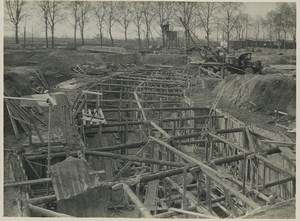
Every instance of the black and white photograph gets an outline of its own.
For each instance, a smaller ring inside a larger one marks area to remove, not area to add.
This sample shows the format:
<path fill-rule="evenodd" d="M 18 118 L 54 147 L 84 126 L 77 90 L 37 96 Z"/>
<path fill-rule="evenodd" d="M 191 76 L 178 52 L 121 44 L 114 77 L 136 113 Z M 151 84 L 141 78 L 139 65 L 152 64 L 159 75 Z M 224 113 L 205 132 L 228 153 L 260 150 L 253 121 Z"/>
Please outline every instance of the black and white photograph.
<path fill-rule="evenodd" d="M 297 211 L 296 182 L 296 144 L 296 119 L 297 1 L 291 1 L 145 1 L 3 0 L 0 4 L 3 13 L 1 17 L 1 33 L 2 106 L 2 147 L 1 162 L 2 182 L 2 218 L 15 217 L 75 218 L 180 219 L 285 219 L 296 220 L 300 217 Z"/>

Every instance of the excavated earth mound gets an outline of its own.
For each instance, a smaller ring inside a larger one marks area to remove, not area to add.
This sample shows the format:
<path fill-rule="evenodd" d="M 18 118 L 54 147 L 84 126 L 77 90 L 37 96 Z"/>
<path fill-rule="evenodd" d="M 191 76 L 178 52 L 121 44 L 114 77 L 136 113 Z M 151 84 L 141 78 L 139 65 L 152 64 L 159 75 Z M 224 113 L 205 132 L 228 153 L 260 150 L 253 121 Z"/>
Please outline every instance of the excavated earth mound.
<path fill-rule="evenodd" d="M 290 77 L 282 74 L 278 74 L 276 75 L 236 75 L 228 76 L 215 87 L 214 92 L 217 95 L 225 86 L 222 98 L 226 101 L 239 106 L 245 105 L 247 103 L 252 102 L 261 108 L 261 110 L 266 112 L 269 111 L 273 112 L 275 110 L 286 112 L 294 117 L 296 113 L 296 81 Z"/>

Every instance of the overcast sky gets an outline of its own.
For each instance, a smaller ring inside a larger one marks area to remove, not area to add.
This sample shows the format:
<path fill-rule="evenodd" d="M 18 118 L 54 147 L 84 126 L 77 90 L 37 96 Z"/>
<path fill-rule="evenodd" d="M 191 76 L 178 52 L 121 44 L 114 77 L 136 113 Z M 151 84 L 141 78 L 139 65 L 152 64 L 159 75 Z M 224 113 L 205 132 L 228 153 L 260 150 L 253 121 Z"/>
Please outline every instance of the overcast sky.
<path fill-rule="evenodd" d="M 276 2 L 247 2 L 249 3 L 244 2 L 244 6 L 245 12 L 249 14 L 251 18 L 252 17 L 262 16 L 263 17 L 270 11 L 276 7 Z M 27 35 L 31 35 L 33 29 L 34 37 L 44 37 L 44 27 L 42 23 L 40 18 L 36 16 L 36 13 L 32 12 L 28 15 L 27 22 Z M 64 20 L 56 25 L 55 32 L 55 37 L 73 37 L 73 30 L 70 24 L 65 20 Z M 93 21 L 91 21 L 86 30 L 85 34 L 85 38 L 92 38 L 96 36 L 97 32 L 96 26 L 95 26 Z M 116 24 L 113 28 L 113 38 L 124 38 L 122 27 L 116 23 Z M 14 35 L 13 29 L 10 27 L 10 23 L 5 20 L 4 23 L 4 35 L 13 37 Z M 130 25 L 128 32 L 128 38 L 136 38 L 136 31 L 133 25 Z M 20 26 L 21 36 L 24 28 L 24 20 Z M 152 31 L 153 37 L 157 37 L 158 35 L 154 29 Z M 108 37 L 107 31 L 104 36 L 104 37 Z M 144 37 L 143 33 L 141 37 Z M 50 38 L 50 32 L 49 35 Z M 78 35 L 79 38 L 79 32 Z"/>

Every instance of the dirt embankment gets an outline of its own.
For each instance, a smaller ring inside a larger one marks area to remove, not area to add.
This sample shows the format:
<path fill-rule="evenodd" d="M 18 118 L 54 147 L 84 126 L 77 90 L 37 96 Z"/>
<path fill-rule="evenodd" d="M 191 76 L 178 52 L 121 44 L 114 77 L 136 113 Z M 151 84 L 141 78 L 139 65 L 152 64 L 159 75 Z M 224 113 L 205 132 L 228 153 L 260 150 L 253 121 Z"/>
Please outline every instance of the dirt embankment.
<path fill-rule="evenodd" d="M 273 112 L 276 110 L 287 112 L 289 115 L 296 116 L 296 81 L 286 75 L 282 75 L 277 75 L 235 75 L 229 76 L 219 83 L 215 88 L 213 92 L 216 94 L 224 87 L 224 92 L 222 98 L 223 99 L 230 103 L 238 106 L 242 106 L 257 105 L 260 111 L 265 112 Z"/>
<path fill-rule="evenodd" d="M 50 88 L 61 82 L 72 78 L 72 73 L 76 73 L 72 69 L 78 65 L 85 73 L 92 72 L 99 73 L 99 66 L 105 69 L 109 69 L 106 67 L 139 63 L 139 57 L 135 54 L 107 54 L 93 53 L 82 51 L 50 49 L 42 49 L 38 50 L 6 50 L 4 54 L 4 62 L 5 68 L 4 72 L 5 90 L 10 94 L 14 96 L 26 95 L 36 93 L 32 88 L 36 89 L 40 87 L 46 88 L 41 79 Z"/>
<path fill-rule="evenodd" d="M 291 129 L 295 127 L 296 101 L 296 81 L 289 76 L 280 74 L 277 75 L 274 74 L 270 75 L 233 75 L 225 77 L 223 80 L 212 77 L 199 78 L 197 83 L 192 87 L 190 92 L 193 100 L 195 101 L 195 105 L 202 106 L 207 105 L 211 106 L 213 103 L 217 94 L 221 92 L 224 86 L 223 94 L 217 108 L 232 115 L 247 125 L 255 125 L 261 128 L 275 132 L 279 132 L 286 133 L 287 130 L 280 127 L 276 126 L 277 123 L 285 126 Z M 275 121 L 283 116 L 280 116 L 275 119 L 275 112 L 276 108 L 280 111 L 287 112 L 289 115 L 279 122 Z M 293 135 L 291 138 L 294 139 Z"/>

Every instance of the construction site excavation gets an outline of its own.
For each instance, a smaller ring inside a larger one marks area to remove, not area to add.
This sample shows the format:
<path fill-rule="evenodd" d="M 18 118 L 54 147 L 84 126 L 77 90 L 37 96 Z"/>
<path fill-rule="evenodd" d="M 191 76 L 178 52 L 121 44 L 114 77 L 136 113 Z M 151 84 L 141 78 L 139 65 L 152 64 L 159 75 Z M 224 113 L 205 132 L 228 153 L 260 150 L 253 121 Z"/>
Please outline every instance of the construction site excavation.
<path fill-rule="evenodd" d="M 245 40 L 234 40 L 235 33 L 231 33 L 229 41 L 205 37 L 197 32 L 184 16 L 180 14 L 181 7 L 198 7 L 196 3 L 185 3 L 173 2 L 172 9 L 179 12 L 170 21 L 162 26 L 162 36 L 150 39 L 124 39 L 101 38 L 101 44 L 93 38 L 72 44 L 72 34 L 69 40 L 54 38 L 49 47 L 44 47 L 45 39 L 40 38 L 24 39 L 23 43 L 14 43 L 14 38 L 4 37 L 4 136 L 3 161 L 4 217 L 97 217 L 128 218 L 219 219 L 228 218 L 258 218 L 295 219 L 296 190 L 296 59 L 294 46 L 286 38 L 283 46 L 265 45 L 263 40 Z M 163 2 L 150 2 L 153 8 L 158 7 Z M 131 2 L 124 2 L 129 7 L 137 7 Z M 182 29 L 182 37 L 179 31 L 175 31 L 177 26 Z"/>

